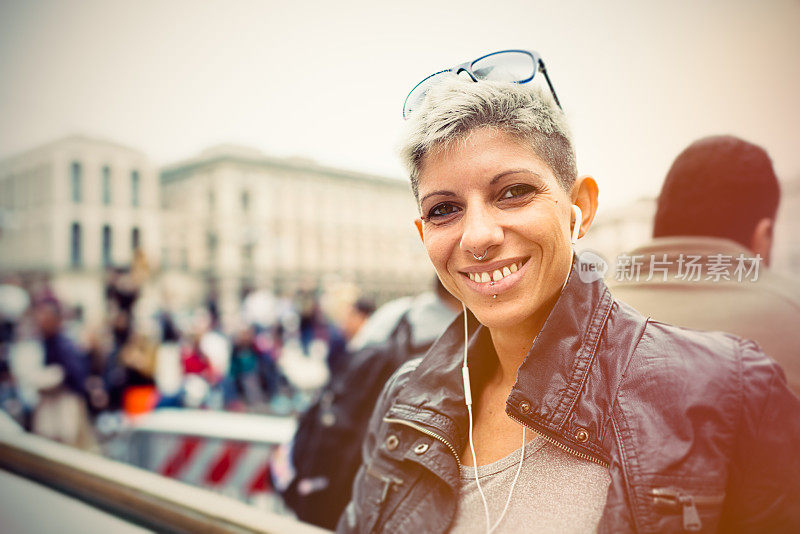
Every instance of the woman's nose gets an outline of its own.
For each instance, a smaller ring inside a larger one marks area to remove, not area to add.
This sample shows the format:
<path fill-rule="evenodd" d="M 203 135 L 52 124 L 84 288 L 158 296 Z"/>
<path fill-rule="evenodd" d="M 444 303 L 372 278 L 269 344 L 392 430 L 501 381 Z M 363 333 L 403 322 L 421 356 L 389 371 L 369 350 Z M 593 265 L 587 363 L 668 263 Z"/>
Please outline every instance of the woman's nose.
<path fill-rule="evenodd" d="M 464 225 L 460 244 L 460 248 L 464 251 L 478 257 L 485 256 L 490 248 L 501 243 L 503 239 L 503 231 L 501 227 L 488 210 L 481 208 L 467 209 L 463 219 Z"/>

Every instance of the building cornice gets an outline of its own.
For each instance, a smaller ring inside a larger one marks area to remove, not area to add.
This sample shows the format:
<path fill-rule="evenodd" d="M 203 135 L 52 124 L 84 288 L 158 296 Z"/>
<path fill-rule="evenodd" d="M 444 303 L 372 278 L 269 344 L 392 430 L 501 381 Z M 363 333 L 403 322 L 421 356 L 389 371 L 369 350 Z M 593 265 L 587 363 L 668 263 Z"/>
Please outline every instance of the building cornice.
<path fill-rule="evenodd" d="M 162 184 L 172 183 L 188 177 L 202 170 L 208 170 L 223 164 L 230 164 L 257 169 L 279 170 L 307 174 L 314 174 L 331 178 L 381 184 L 405 189 L 409 187 L 407 182 L 403 180 L 320 165 L 312 162 L 300 161 L 290 158 L 252 157 L 230 154 L 221 154 L 217 155 L 193 158 L 165 166 L 160 173 L 160 179 Z"/>
<path fill-rule="evenodd" d="M 101 146 L 117 150 L 121 150 L 143 159 L 149 163 L 149 160 L 144 152 L 138 149 L 115 142 L 108 139 L 97 137 L 93 137 L 81 134 L 71 134 L 20 152 L 8 155 L 0 160 L 0 167 L 12 166 L 19 161 L 29 158 L 39 153 L 48 153 L 73 144 L 95 146 Z"/>

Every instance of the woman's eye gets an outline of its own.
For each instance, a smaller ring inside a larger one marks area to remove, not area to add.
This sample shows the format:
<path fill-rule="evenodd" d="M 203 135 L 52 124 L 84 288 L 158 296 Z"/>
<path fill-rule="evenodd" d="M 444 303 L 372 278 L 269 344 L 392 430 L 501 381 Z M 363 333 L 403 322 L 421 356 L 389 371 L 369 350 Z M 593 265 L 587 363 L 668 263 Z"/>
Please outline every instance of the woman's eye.
<path fill-rule="evenodd" d="M 535 191 L 535 188 L 529 185 L 523 184 L 517 184 L 509 187 L 504 190 L 500 197 L 500 200 L 513 199 L 526 195 Z"/>
<path fill-rule="evenodd" d="M 427 218 L 436 220 L 444 218 L 457 212 L 458 208 L 452 204 L 446 203 L 441 203 L 433 207 L 428 213 Z"/>

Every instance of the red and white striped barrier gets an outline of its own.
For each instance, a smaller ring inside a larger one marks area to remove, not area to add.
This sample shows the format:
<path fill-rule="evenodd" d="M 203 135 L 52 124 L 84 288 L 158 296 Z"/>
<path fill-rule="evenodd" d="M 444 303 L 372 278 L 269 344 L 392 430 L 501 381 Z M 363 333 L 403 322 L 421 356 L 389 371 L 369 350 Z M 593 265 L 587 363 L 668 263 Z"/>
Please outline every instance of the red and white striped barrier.
<path fill-rule="evenodd" d="M 272 491 L 269 474 L 269 457 L 275 445 L 222 440 L 205 437 L 186 436 L 152 435 L 148 447 L 153 447 L 147 464 L 140 466 L 164 476 L 217 491 L 242 500 L 251 501 L 261 493 L 267 493 Z"/>
<path fill-rule="evenodd" d="M 269 469 L 270 456 L 279 445 L 289 442 L 294 434 L 296 423 L 294 418 L 212 411 L 167 409 L 157 411 L 132 421 L 126 440 L 127 448 L 124 461 L 171 478 L 212 490 L 249 503 L 275 508 L 276 504 L 270 497 L 273 493 Z"/>

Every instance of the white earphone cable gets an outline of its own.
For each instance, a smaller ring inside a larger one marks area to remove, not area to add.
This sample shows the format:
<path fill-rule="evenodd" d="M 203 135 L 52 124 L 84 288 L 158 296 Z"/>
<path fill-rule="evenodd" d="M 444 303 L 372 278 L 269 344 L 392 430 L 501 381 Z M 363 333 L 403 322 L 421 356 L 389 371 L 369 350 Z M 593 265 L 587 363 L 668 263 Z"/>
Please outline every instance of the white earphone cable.
<path fill-rule="evenodd" d="M 491 523 L 489 509 L 485 495 L 479 481 L 478 472 L 478 467 L 473 438 L 473 419 L 471 389 L 467 362 L 468 348 L 468 329 L 467 312 L 465 304 L 462 301 L 462 306 L 464 314 L 464 334 L 465 338 L 464 349 L 464 357 L 462 369 L 462 376 L 464 381 L 465 401 L 468 410 L 469 420 L 469 439 L 470 449 L 473 461 L 475 479 L 476 485 L 482 500 L 484 508 L 486 522 L 487 534 L 491 534 L 499 525 L 507 512 L 517 481 L 519 477 L 524 459 L 525 447 L 526 443 L 525 438 L 525 425 L 522 426 L 522 443 L 520 461 L 506 501 L 505 506 L 499 517 L 492 527 Z"/>
<path fill-rule="evenodd" d="M 473 439 L 473 419 L 471 391 L 467 361 L 468 349 L 468 325 L 466 305 L 462 302 L 462 306 L 464 314 L 464 334 L 465 338 L 464 349 L 464 358 L 462 368 L 462 376 L 464 381 L 465 401 L 468 412 L 469 425 L 468 434 L 469 441 L 474 467 L 475 481 L 484 506 L 487 534 L 491 533 L 491 522 L 486 498 L 479 481 L 477 473 L 477 462 Z"/>
<path fill-rule="evenodd" d="M 474 468 L 475 482 L 483 503 L 485 514 L 487 534 L 491 534 L 498 527 L 508 510 L 513 493 L 520 474 L 522 465 L 524 461 L 526 441 L 526 427 L 522 424 L 522 443 L 519 463 L 504 507 L 496 522 L 492 526 L 487 501 L 479 481 L 478 472 L 478 467 L 473 438 L 473 419 L 471 389 L 467 360 L 468 354 L 468 327 L 467 310 L 465 305 L 462 301 L 464 317 L 464 355 L 462 369 L 462 375 L 464 387 L 465 401 L 469 417 L 469 442 Z M 576 218 L 571 234 L 571 243 L 574 247 L 577 241 L 582 221 L 582 214 L 579 206 L 573 205 L 572 210 Z M 570 268 L 567 272 L 567 276 L 562 286 L 562 292 L 566 285 L 571 271 L 571 265 L 574 258 L 574 248 L 570 248 L 571 255 Z"/>
<path fill-rule="evenodd" d="M 525 439 L 526 427 L 522 424 L 522 442 L 520 459 L 514 479 L 512 482 L 511 488 L 504 508 L 496 523 L 493 525 L 489 531 L 490 534 L 497 528 L 504 517 L 509 507 L 512 495 L 516 484 L 520 474 L 524 459 L 525 453 L 526 440 Z"/>

